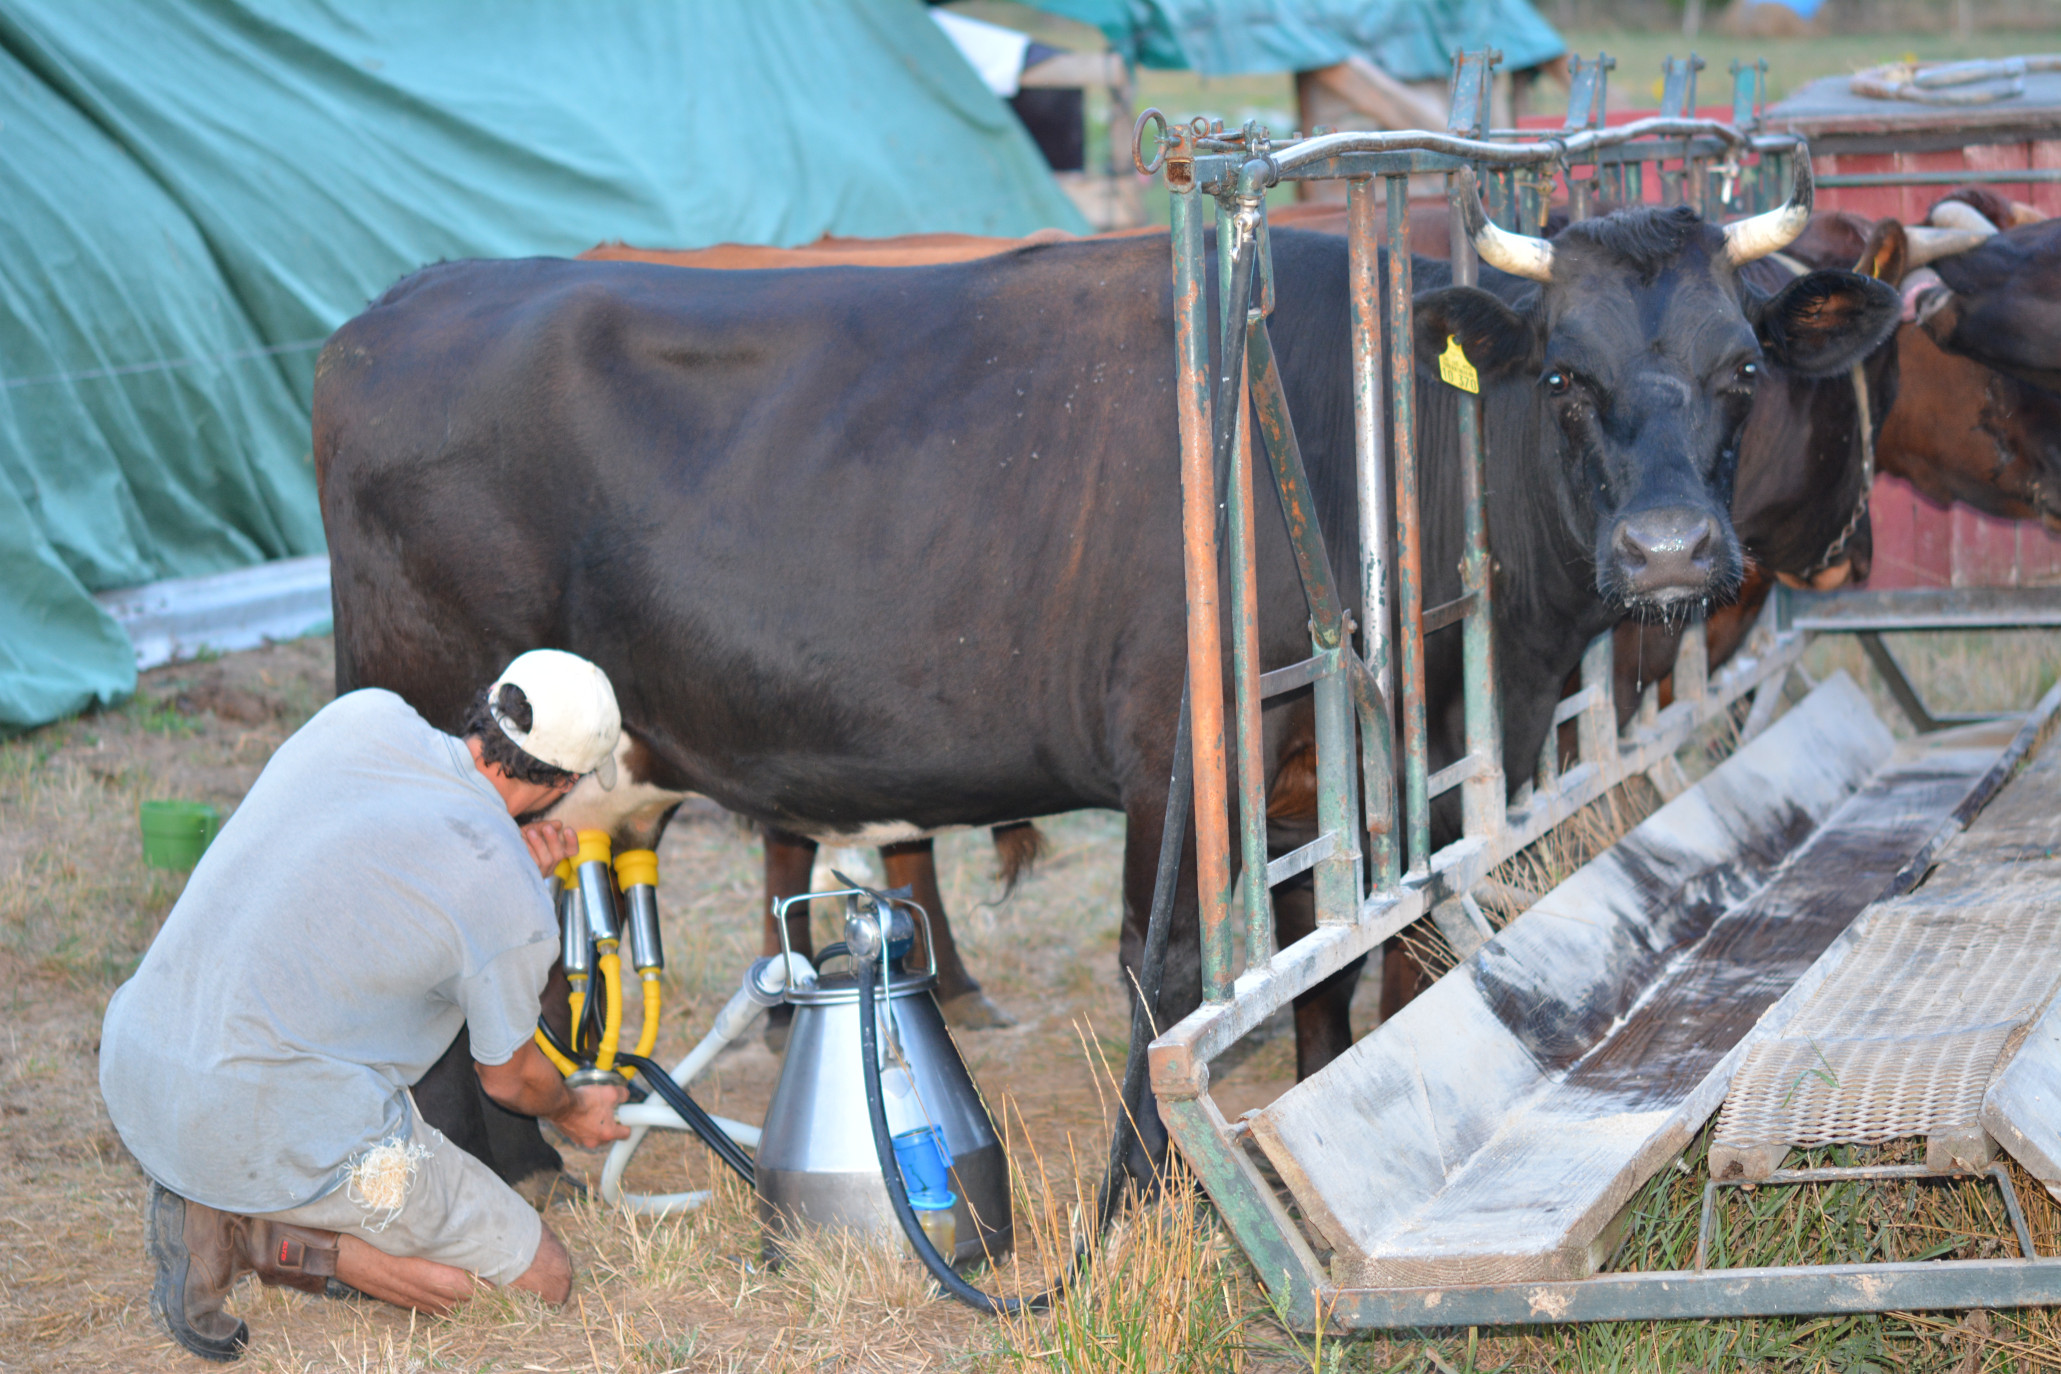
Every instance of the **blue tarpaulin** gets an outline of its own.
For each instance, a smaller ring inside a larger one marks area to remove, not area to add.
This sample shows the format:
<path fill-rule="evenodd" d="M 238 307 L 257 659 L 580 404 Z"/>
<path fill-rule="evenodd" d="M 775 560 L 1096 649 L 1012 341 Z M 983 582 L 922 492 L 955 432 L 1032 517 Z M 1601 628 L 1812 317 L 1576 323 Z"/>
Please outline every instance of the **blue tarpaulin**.
<path fill-rule="evenodd" d="M 1017 235 L 1048 226 L 1086 230 L 1013 114 L 987 89 L 915 0 L 437 0 L 154 0 L 148 4 L 0 0 L 0 431 L 0 732 L 34 725 L 134 690 L 132 646 L 89 593 L 322 551 L 307 418 L 318 343 L 399 277 L 441 258 L 574 253 L 607 239 L 690 247 L 725 241 L 793 245 L 823 236 L 945 231 Z"/>
<path fill-rule="evenodd" d="M 1491 47 L 1503 52 L 1503 70 L 1519 70 L 1550 61 L 1567 51 L 1563 39 L 1526 0 L 1029 0 L 1039 8 L 1097 26 L 1128 60 L 1147 67 L 1194 70 L 1207 75 L 1251 74 L 1322 69 L 1358 55 L 1401 81 L 1441 80 L 1450 74 L 1455 53 Z"/>

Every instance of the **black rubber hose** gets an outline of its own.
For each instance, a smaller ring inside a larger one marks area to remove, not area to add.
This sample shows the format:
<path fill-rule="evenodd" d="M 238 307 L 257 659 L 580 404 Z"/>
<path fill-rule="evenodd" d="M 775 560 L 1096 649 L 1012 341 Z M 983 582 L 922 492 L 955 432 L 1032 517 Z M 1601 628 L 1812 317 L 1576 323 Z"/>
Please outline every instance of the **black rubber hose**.
<path fill-rule="evenodd" d="M 1136 1119 L 1142 1108 L 1147 1066 L 1146 1047 L 1154 1036 L 1173 907 L 1192 802 L 1191 729 L 1188 683 L 1184 680 L 1154 891 L 1140 964 L 1118 1115 L 1113 1130 L 1110 1151 L 1098 1208 L 1098 1230 L 1107 1229 L 1124 1195 L 1120 1183 L 1127 1170 L 1126 1158 L 1136 1138 Z"/>
<path fill-rule="evenodd" d="M 648 1086 L 678 1114 L 696 1136 L 749 1186 L 755 1186 L 755 1169 L 750 1157 L 670 1076 L 664 1069 L 650 1059 L 627 1052 L 618 1052 L 617 1060 L 639 1071 Z M 538 1029 L 559 1053 L 570 1059 L 577 1059 L 540 1016 Z"/>
<path fill-rule="evenodd" d="M 753 1161 L 734 1140 L 654 1061 L 634 1053 L 618 1052 L 618 1061 L 637 1070 L 651 1090 L 670 1106 L 713 1153 L 727 1165 L 749 1186 L 755 1187 L 755 1171 Z"/>
<path fill-rule="evenodd" d="M 858 986 L 862 1068 L 869 1119 L 881 1171 L 896 1218 L 926 1268 L 951 1296 L 989 1315 L 1012 1315 L 1025 1310 L 1044 1310 L 1059 1285 L 1028 1299 L 998 1298 L 977 1289 L 960 1277 L 924 1232 L 910 1205 L 886 1118 L 878 1059 L 878 1034 L 875 1008 L 878 970 L 873 958 L 853 960 Z"/>

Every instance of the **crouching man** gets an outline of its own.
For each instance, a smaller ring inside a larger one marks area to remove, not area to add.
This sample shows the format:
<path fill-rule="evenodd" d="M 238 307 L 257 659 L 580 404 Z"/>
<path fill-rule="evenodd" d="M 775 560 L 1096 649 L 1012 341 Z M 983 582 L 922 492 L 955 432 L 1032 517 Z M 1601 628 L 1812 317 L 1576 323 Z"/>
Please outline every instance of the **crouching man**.
<path fill-rule="evenodd" d="M 543 875 L 576 852 L 575 836 L 559 822 L 519 823 L 557 801 L 588 771 L 610 784 L 620 719 L 612 687 L 597 667 L 569 653 L 539 649 L 519 656 L 478 699 L 461 739 L 435 730 L 394 693 L 369 688 L 338 697 L 279 749 L 203 858 L 134 977 L 114 994 L 104 1023 L 99 1082 L 114 1125 L 151 1180 L 145 1218 L 156 1315 L 182 1347 L 217 1361 L 237 1358 L 249 1336 L 222 1304 L 241 1274 L 332 1296 L 358 1292 L 427 1312 L 447 1312 L 484 1282 L 529 1290 L 555 1305 L 570 1294 L 568 1252 L 523 1198 L 419 1118 L 407 1089 L 441 1057 L 465 1024 L 484 1091 L 511 1110 L 547 1118 L 587 1148 L 627 1136 L 612 1114 L 627 1093 L 615 1084 L 569 1089 L 531 1039 L 559 941 Z"/>

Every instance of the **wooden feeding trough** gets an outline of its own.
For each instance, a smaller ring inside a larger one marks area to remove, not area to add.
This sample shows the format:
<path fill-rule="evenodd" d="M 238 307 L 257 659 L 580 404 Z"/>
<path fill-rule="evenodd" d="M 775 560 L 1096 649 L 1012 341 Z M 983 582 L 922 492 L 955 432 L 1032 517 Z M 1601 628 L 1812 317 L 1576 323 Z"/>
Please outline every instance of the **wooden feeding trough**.
<path fill-rule="evenodd" d="M 1476 169 L 1505 228 L 1536 222 L 1551 176 L 1568 177 L 1571 201 L 1658 178 L 1664 197 L 1723 214 L 1763 209 L 1799 143 L 1690 117 L 1694 86 L 1670 63 L 1671 105 L 1657 119 L 1601 128 L 1601 64 L 1580 67 L 1568 128 L 1546 143 L 1483 128 L 1486 54 L 1459 63 L 1447 134 L 1331 134 L 1277 146 L 1260 130 L 1161 126 L 1175 259 L 1204 1005 L 1151 1044 L 1152 1081 L 1169 1129 L 1282 1310 L 1312 1330 L 2061 1304 L 2061 1258 L 2036 1256 L 2020 1219 L 2021 1255 L 2007 1259 L 1731 1270 L 1606 1273 L 1629 1200 L 1719 1116 L 1706 1218 L 1724 1185 L 1821 1181 L 1839 1171 L 1781 1169 L 1791 1144 L 1923 1134 L 1937 1172 L 1983 1171 L 1999 1143 L 2038 1179 L 2061 1185 L 2061 1030 L 2051 924 L 2061 891 L 2061 756 L 2047 746 L 2061 687 L 2028 714 L 1960 725 L 1929 714 L 1900 673 L 1891 684 L 1921 734 L 1900 743 L 1843 675 L 1819 684 L 1777 720 L 1798 657 L 1814 633 L 2061 624 L 2061 592 L 2035 589 L 1779 596 L 1740 654 L 1713 671 L 1699 628 L 1686 636 L 1669 708 L 1649 700 L 1620 736 L 1606 635 L 1583 658 L 1580 687 L 1553 714 L 1580 737 L 1571 766 L 1549 742 L 1534 778 L 1507 805 L 1494 681 L 1480 420 L 1463 400 L 1457 425 L 1465 522 L 1458 599 L 1426 608 L 1420 583 L 1410 290 L 1402 256 L 1379 294 L 1376 188 L 1384 188 L 1388 242 L 1403 241 L 1409 177 Z M 1263 193 L 1278 181 L 1345 180 L 1360 526 L 1398 529 L 1399 575 L 1373 540 L 1360 553 L 1365 629 L 1343 618 L 1266 336 L 1267 268 Z M 1296 997 L 1427 914 L 1464 955 L 1458 968 L 1316 1075 L 1234 1125 L 1210 1099 L 1210 1062 Z M 1311 658 L 1261 675 L 1249 627 L 1233 634 L 1230 702 L 1222 691 L 1216 483 L 1226 471 L 1233 628 L 1251 611 L 1253 470 L 1270 466 L 1309 598 Z M 1468 895 L 1496 866 L 1623 780 L 1650 775 L 1668 803 L 1498 933 L 1483 928 Z M 1226 739 L 1258 740 L 1262 701 L 1284 685 L 1313 688 L 1319 837 L 1269 861 L 1259 768 L 1229 769 Z M 1431 625 L 1461 627 L 1466 755 L 1434 773 L 1426 761 L 1423 637 Z M 1268 462 L 1253 462 L 1241 403 L 1213 415 L 1202 205 L 1216 201 L 1223 371 L 1248 386 Z M 1276 951 L 1268 886 L 1307 870 L 1314 879 L 1318 929 Z M 1674 753 L 1709 723 L 1743 716 L 1741 748 L 1691 787 Z M 1943 993 L 1990 977 L 1988 938 L 2042 951 L 1978 998 Z M 1243 867 L 1247 938 L 1241 972 L 1227 925 L 1233 844 Z M 1458 790 L 1463 837 L 1431 853 L 1429 804 Z M 1792 1094 L 1800 1044 L 1825 1050 L 1825 1093 Z M 1760 68 L 1739 65 L 1734 107 L 1752 114 Z M 1456 234 L 1454 280 L 1473 280 L 1472 249 Z M 1912 1000 L 1874 1007 L 1867 988 L 1894 984 Z M 1980 910 L 1980 939 L 1938 935 Z M 1923 1166 L 1842 1176 L 1909 1178 Z"/>
<path fill-rule="evenodd" d="M 1725 1099 L 1741 1064 L 1787 1065 L 1783 1048 L 1863 941 L 1855 920 L 1873 901 L 1908 889 L 1994 793 L 2039 732 L 2039 724 L 1977 724 L 1898 746 L 1857 688 L 1841 674 L 1513 921 L 1462 965 L 1334 1063 L 1257 1114 L 1250 1128 L 1313 1228 L 1334 1252 L 1330 1271 L 1341 1286 L 1387 1288 L 1586 1278 L 1615 1250 L 1623 1207 L 1645 1181 L 1679 1155 Z M 2050 959 L 2040 1002 L 2051 996 L 2061 971 Z M 2050 789 L 2057 776 L 2047 767 L 2033 775 Z M 2057 796 L 2034 785 L 2052 815 Z"/>

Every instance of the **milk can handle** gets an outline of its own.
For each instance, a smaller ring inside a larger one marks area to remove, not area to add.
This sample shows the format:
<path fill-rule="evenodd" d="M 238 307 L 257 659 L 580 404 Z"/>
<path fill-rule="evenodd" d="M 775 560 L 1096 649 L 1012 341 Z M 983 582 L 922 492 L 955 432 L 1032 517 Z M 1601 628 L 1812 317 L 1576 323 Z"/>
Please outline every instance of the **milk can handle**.
<path fill-rule="evenodd" d="M 849 896 L 881 897 L 879 893 L 857 888 L 846 888 L 834 890 L 800 894 L 777 901 L 773 910 L 783 955 L 793 957 L 786 916 L 790 907 L 798 903 L 806 903 L 818 898 L 835 898 Z M 935 977 L 937 972 L 937 956 L 932 927 L 927 911 L 919 904 L 908 898 L 887 897 L 886 901 L 911 911 L 922 926 L 926 956 L 926 975 Z"/>

